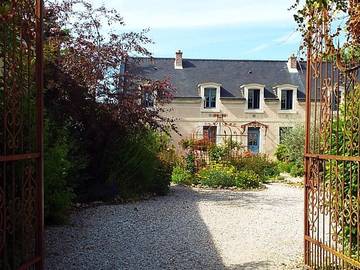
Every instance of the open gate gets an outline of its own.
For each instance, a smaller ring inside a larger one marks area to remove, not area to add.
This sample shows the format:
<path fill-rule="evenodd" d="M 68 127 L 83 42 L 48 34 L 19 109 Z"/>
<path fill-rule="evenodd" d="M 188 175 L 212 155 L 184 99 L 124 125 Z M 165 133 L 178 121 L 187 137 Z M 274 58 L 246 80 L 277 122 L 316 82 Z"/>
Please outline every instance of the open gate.
<path fill-rule="evenodd" d="M 325 43 L 320 35 L 316 54 L 309 47 L 307 65 L 306 128 L 305 163 L 306 170 L 305 183 L 305 264 L 308 269 L 360 269 L 360 193 L 359 189 L 360 175 L 360 91 L 358 63 L 350 60 L 346 65 L 341 67 L 334 61 L 326 60 L 317 53 L 322 50 Z"/>
<path fill-rule="evenodd" d="M 43 269 L 43 263 L 43 147 L 43 102 L 42 98 L 43 82 L 42 27 L 42 0 L 1 0 L 0 5 L 0 156 L 0 269 Z"/>

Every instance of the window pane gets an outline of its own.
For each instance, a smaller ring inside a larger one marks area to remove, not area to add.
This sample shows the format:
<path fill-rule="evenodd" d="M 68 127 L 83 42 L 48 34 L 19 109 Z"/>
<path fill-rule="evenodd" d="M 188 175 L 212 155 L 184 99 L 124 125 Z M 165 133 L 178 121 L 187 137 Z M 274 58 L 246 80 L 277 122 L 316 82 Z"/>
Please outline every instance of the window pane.
<path fill-rule="evenodd" d="M 288 90 L 286 91 L 287 95 L 287 104 L 286 108 L 289 110 L 291 110 L 293 106 L 292 103 L 293 105 L 293 92 L 292 90 Z"/>
<path fill-rule="evenodd" d="M 285 110 L 286 108 L 286 93 L 285 91 L 281 91 L 281 110 Z"/>
<path fill-rule="evenodd" d="M 212 108 L 216 107 L 216 89 L 214 88 L 205 88 L 204 90 L 205 104 L 205 108 Z"/>
<path fill-rule="evenodd" d="M 248 93 L 248 109 L 253 109 L 253 90 L 249 90 Z"/>
<path fill-rule="evenodd" d="M 259 109 L 260 99 L 260 90 L 254 90 L 254 109 Z"/>
<path fill-rule="evenodd" d="M 292 110 L 293 106 L 293 90 L 282 90 L 281 93 L 281 110 Z"/>
<path fill-rule="evenodd" d="M 248 109 L 259 109 L 260 107 L 260 90 L 258 89 L 249 89 L 248 92 Z"/>

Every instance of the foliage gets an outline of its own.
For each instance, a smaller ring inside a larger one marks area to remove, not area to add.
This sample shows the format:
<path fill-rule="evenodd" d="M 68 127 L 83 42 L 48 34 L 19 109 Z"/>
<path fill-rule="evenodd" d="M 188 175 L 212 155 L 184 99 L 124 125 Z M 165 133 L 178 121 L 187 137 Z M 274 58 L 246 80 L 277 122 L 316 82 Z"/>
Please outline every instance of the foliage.
<path fill-rule="evenodd" d="M 245 170 L 239 171 L 232 165 L 221 163 L 213 163 L 207 167 L 200 170 L 196 175 L 200 184 L 205 186 L 212 187 L 235 187 L 243 189 L 259 188 L 260 184 L 260 177 L 253 171 Z"/>
<path fill-rule="evenodd" d="M 143 193 L 165 194 L 168 188 L 173 165 L 174 152 L 156 131 L 168 132 L 175 127 L 172 119 L 164 117 L 165 104 L 171 101 L 173 91 L 169 81 L 152 81 L 133 73 L 138 62 L 128 55 L 150 56 L 149 51 L 144 47 L 152 42 L 147 36 L 147 29 L 140 32 L 120 32 L 124 22 L 117 10 L 110 10 L 103 6 L 94 8 L 88 1 L 47 1 L 45 11 L 45 107 L 56 125 L 65 127 L 73 141 L 69 151 L 71 160 L 86 159 L 86 166 L 73 177 L 73 188 L 78 200 L 107 200 L 119 195 L 126 197 Z M 155 94 L 157 106 L 149 110 L 139 100 L 148 92 Z M 127 68 L 124 72 L 124 64 Z"/>
<path fill-rule="evenodd" d="M 337 67 L 342 71 L 354 70 L 355 66 L 349 66 L 346 64 L 351 63 L 350 59 L 360 59 L 360 51 L 359 47 L 360 43 L 360 8 L 357 0 L 307 0 L 305 1 L 295 0 L 294 5 L 290 8 L 295 10 L 294 18 L 303 37 L 303 47 L 311 46 L 312 50 L 312 57 L 321 61 L 321 59 L 331 59 L 335 60 Z M 342 46 L 337 45 L 342 38 Z"/>
<path fill-rule="evenodd" d="M 174 167 L 171 178 L 173 183 L 178 184 L 190 185 L 193 184 L 193 174 L 192 174 L 187 170 L 181 166 L 177 166 L 175 167 Z"/>
<path fill-rule="evenodd" d="M 244 170 L 237 173 L 236 172 L 235 181 L 235 185 L 239 188 L 247 189 L 252 188 L 259 188 L 261 183 L 259 175 L 257 174 L 253 171 L 248 170 Z"/>
<path fill-rule="evenodd" d="M 258 154 L 260 155 L 255 155 L 243 157 L 237 157 L 230 160 L 230 163 L 234 166 L 235 166 L 237 170 L 242 171 L 251 171 L 257 174 L 262 182 L 264 182 L 279 175 L 279 173 L 276 162 L 272 161 L 266 155 L 262 155 Z"/>
<path fill-rule="evenodd" d="M 290 163 L 291 164 L 290 175 L 294 177 L 299 177 L 304 176 L 304 166 L 302 164 Z"/>
<path fill-rule="evenodd" d="M 277 160 L 284 162 L 289 160 L 289 155 L 288 148 L 283 144 L 279 144 L 276 149 L 275 153 L 276 159 L 277 157 Z"/>
<path fill-rule="evenodd" d="M 353 89 L 346 94 L 344 102 L 340 106 L 340 116 L 337 123 L 330 126 L 331 130 L 331 145 L 330 149 L 327 149 L 328 141 L 321 140 L 321 143 L 326 154 L 350 156 L 360 156 L 360 147 L 359 142 L 360 136 L 359 132 L 360 126 L 360 105 L 358 101 L 360 98 L 360 83 L 356 83 Z M 342 200 L 340 200 L 338 207 L 341 214 L 337 217 L 339 224 L 345 223 L 345 227 L 341 234 L 341 240 L 343 240 L 347 249 L 349 249 L 350 241 L 354 250 L 348 250 L 346 251 L 355 255 L 357 243 L 357 237 L 359 233 L 358 228 L 358 221 L 353 221 L 352 231 L 348 224 L 351 216 L 346 216 L 346 212 L 350 211 L 350 204 L 353 211 L 359 207 L 358 194 L 359 190 L 358 181 L 358 166 L 357 162 L 338 162 L 336 163 L 330 161 L 326 163 L 326 181 L 332 182 L 331 186 L 336 187 L 340 184 L 336 176 L 341 172 L 341 179 L 344 182 L 341 187 L 342 192 L 345 194 Z M 334 190 L 335 194 L 338 191 Z M 345 206 L 348 209 L 344 210 Z"/>
<path fill-rule="evenodd" d="M 69 178 L 74 165 L 69 159 L 71 144 L 65 130 L 61 127 L 56 127 L 49 119 L 45 123 L 44 167 L 44 194 L 45 192 L 44 205 L 45 219 L 47 223 L 64 223 L 67 218 L 67 213 L 72 204 L 72 201 L 75 196 Z"/>
<path fill-rule="evenodd" d="M 185 156 L 185 162 L 186 170 L 193 175 L 195 174 L 196 170 L 195 160 L 195 156 L 193 152 L 194 151 L 188 151 Z"/>
<path fill-rule="evenodd" d="M 235 178 L 236 174 L 236 170 L 234 166 L 221 163 L 214 163 L 209 166 L 200 170 L 197 174 L 197 177 L 200 184 L 205 186 L 214 187 L 232 187 L 236 185 Z"/>
<path fill-rule="evenodd" d="M 208 153 L 210 161 L 218 162 L 221 160 L 227 160 L 231 157 L 233 156 L 237 156 L 240 151 L 244 150 L 244 147 L 238 142 L 231 139 L 225 139 L 222 144 L 213 144 L 208 147 Z"/>
<path fill-rule="evenodd" d="M 107 183 L 111 184 L 116 183 L 117 192 L 121 197 L 126 198 L 148 193 L 162 195 L 167 193 L 170 183 L 172 170 L 175 163 L 173 156 L 165 153 L 168 151 L 173 151 L 168 148 L 167 141 L 164 136 L 152 131 L 147 131 L 140 134 L 133 135 L 125 139 L 123 138 L 116 140 L 107 148 L 103 163 L 105 167 L 104 175 L 106 175 Z"/>
<path fill-rule="evenodd" d="M 290 173 L 292 168 L 294 165 L 293 163 L 286 161 L 280 161 L 277 163 L 277 167 L 279 171 L 279 172 L 283 172 Z"/>
<path fill-rule="evenodd" d="M 304 160 L 303 162 L 305 139 L 305 130 L 303 125 L 299 125 L 290 129 L 284 135 L 282 144 L 279 144 L 276 150 L 275 155 L 280 162 L 278 166 L 281 172 L 286 172 L 290 173 L 293 177 L 299 176 L 303 176 L 304 172 Z"/>

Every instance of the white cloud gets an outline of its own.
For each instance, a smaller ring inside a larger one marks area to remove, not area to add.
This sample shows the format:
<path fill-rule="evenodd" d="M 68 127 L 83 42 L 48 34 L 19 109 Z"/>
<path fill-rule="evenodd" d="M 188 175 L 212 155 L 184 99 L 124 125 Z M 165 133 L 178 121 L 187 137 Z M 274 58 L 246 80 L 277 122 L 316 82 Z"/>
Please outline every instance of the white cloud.
<path fill-rule="evenodd" d="M 287 9 L 291 3 L 287 0 L 268 0 L 264 1 L 244 0 L 142 0 L 106 0 L 106 6 L 117 9 L 123 17 L 128 27 L 133 28 L 178 28 L 199 27 L 234 26 L 248 24 L 279 23 L 291 20 L 291 13 Z M 91 0 L 95 3 L 101 3 L 101 0 Z"/>
<path fill-rule="evenodd" d="M 247 51 L 246 54 L 250 54 L 258 52 L 263 51 L 269 48 L 278 47 L 289 45 L 299 45 L 301 41 L 301 35 L 299 32 L 293 31 L 266 43 L 263 43 Z"/>
<path fill-rule="evenodd" d="M 280 45 L 298 44 L 301 42 L 302 38 L 300 32 L 296 31 L 294 31 L 289 33 L 274 40 L 274 41 Z"/>
<path fill-rule="evenodd" d="M 267 44 L 263 43 L 265 44 L 261 44 L 247 51 L 246 54 L 249 54 L 265 50 L 266 49 L 271 46 L 271 44 Z"/>

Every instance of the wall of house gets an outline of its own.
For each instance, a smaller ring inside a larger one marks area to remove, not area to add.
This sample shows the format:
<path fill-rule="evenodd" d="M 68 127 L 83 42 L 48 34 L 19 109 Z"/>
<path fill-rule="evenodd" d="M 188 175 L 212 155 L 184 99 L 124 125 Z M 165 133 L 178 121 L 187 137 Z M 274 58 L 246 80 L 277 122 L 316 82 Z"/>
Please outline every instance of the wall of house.
<path fill-rule="evenodd" d="M 221 99 L 217 110 L 212 109 L 208 110 L 203 109 L 202 98 L 175 98 L 172 103 L 168 105 L 169 112 L 167 112 L 167 115 L 176 119 L 176 124 L 181 135 L 174 133 L 172 135 L 172 139 L 175 146 L 180 149 L 179 142 L 182 138 L 186 138 L 190 137 L 197 132 L 201 137 L 202 131 L 202 127 L 215 122 L 216 118 L 212 115 L 215 113 L 223 113 L 227 115 L 224 119 L 227 123 L 231 123 L 236 127 L 232 127 L 233 130 L 243 125 L 253 121 L 257 121 L 268 126 L 268 129 L 260 128 L 260 152 L 273 156 L 280 139 L 279 136 L 279 127 L 292 127 L 298 124 L 303 124 L 305 121 L 305 102 L 301 102 L 295 101 L 294 108 L 291 112 L 280 111 L 280 101 L 273 100 L 269 101 L 262 101 L 262 112 L 252 112 L 247 109 L 247 104 L 246 100 L 231 100 Z M 244 136 L 244 144 L 247 145 L 247 136 Z"/>

